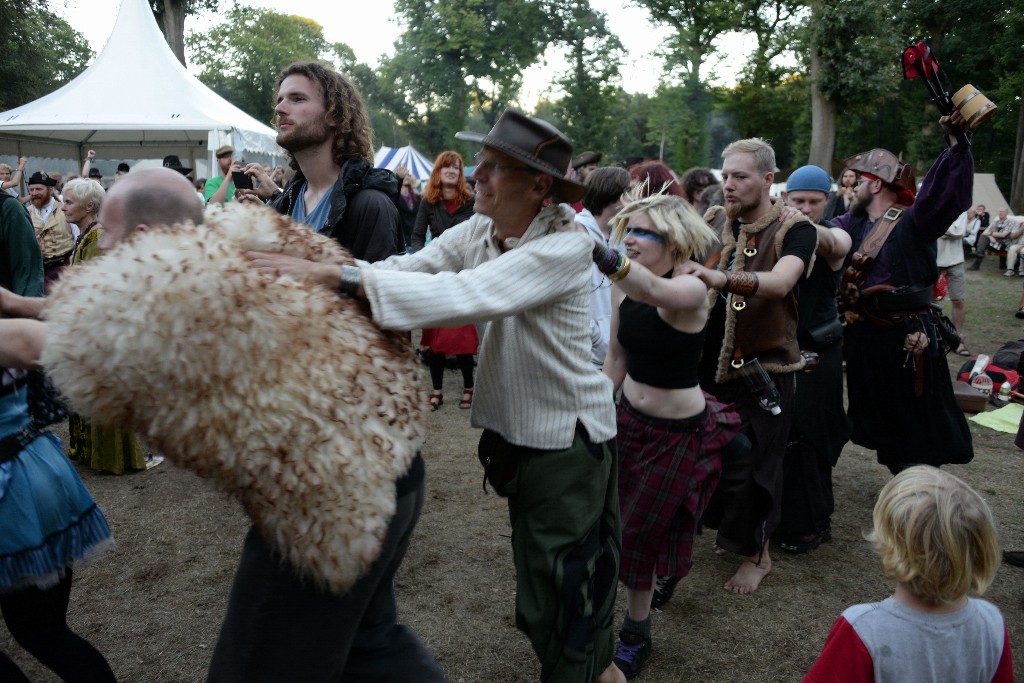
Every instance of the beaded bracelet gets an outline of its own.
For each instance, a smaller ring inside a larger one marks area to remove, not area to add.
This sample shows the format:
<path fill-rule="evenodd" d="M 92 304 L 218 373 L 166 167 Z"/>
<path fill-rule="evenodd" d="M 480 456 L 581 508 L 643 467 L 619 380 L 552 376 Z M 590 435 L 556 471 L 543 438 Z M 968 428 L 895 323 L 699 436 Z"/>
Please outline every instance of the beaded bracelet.
<path fill-rule="evenodd" d="M 608 274 L 609 279 L 613 282 L 617 282 L 627 276 L 630 270 L 631 263 L 628 257 L 622 256 L 623 261 L 620 267 L 616 272 Z"/>
<path fill-rule="evenodd" d="M 592 253 L 593 259 L 599 271 L 606 275 L 613 282 L 620 280 L 628 274 L 630 267 L 630 261 L 625 255 L 604 245 L 596 244 Z"/>
<path fill-rule="evenodd" d="M 599 270 L 607 275 L 608 269 L 614 269 L 617 259 L 618 253 L 605 245 L 596 242 L 592 253 L 592 257 Z"/>

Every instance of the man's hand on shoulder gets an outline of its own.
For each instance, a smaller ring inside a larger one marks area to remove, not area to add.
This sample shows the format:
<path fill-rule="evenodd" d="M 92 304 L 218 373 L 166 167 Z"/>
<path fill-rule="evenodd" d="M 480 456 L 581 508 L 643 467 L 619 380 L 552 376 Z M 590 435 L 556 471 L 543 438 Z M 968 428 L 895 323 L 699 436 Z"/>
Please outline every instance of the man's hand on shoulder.
<path fill-rule="evenodd" d="M 800 211 L 787 205 L 783 205 L 780 210 L 780 220 L 783 222 L 788 222 L 793 219 L 801 220 L 810 222 L 810 219 Z"/>
<path fill-rule="evenodd" d="M 319 284 L 335 291 L 340 286 L 340 269 L 338 264 L 324 263 L 307 260 L 278 253 L 254 251 L 247 251 L 244 255 L 249 261 L 251 266 L 262 273 L 274 277 L 285 276 L 302 283 Z"/>

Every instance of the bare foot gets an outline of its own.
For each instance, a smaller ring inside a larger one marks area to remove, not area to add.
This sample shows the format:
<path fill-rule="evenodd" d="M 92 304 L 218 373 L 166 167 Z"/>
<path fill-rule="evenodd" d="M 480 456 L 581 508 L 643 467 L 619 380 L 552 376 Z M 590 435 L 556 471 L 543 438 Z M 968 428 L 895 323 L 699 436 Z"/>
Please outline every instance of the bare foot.
<path fill-rule="evenodd" d="M 597 679 L 596 683 L 626 683 L 627 679 L 620 669 L 613 663 L 608 666 L 608 667 Z"/>
<path fill-rule="evenodd" d="M 771 571 L 771 562 L 766 548 L 759 564 L 757 556 L 745 558 L 735 574 L 724 586 L 725 590 L 735 594 L 744 595 L 752 594 L 759 586 L 761 582 Z"/>
<path fill-rule="evenodd" d="M 725 556 L 731 552 L 723 548 L 716 543 L 714 543 L 712 547 L 714 553 L 718 556 Z"/>

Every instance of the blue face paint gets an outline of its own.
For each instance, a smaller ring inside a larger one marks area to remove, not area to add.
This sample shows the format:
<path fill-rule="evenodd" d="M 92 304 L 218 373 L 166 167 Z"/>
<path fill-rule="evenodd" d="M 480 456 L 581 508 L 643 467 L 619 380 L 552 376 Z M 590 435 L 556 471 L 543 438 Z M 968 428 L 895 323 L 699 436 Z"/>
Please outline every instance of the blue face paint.
<path fill-rule="evenodd" d="M 656 231 L 643 228 L 627 226 L 625 234 L 627 236 L 632 236 L 639 239 L 644 239 L 664 243 L 665 239 L 663 235 Z"/>

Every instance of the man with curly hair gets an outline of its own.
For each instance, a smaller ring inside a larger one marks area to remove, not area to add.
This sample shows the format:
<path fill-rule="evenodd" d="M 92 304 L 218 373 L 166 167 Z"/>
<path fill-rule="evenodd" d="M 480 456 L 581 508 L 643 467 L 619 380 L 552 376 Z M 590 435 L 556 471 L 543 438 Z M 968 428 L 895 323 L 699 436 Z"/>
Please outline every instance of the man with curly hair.
<path fill-rule="evenodd" d="M 391 171 L 372 167 L 373 155 L 372 131 L 360 93 L 346 77 L 320 62 L 295 62 L 283 70 L 277 81 L 276 125 L 278 130 L 277 143 L 289 153 L 291 166 L 296 172 L 286 188 L 279 189 L 260 164 L 250 164 L 244 170 L 260 182 L 255 194 L 268 202 L 275 210 L 309 226 L 313 230 L 333 238 L 359 258 L 371 262 L 405 252 L 405 241 L 398 208 L 400 181 Z"/>
<path fill-rule="evenodd" d="M 211 683 L 297 680 L 310 681 L 356 680 L 443 681 L 443 673 L 411 629 L 398 623 L 394 576 L 404 557 L 423 504 L 425 473 L 423 458 L 417 453 L 407 473 L 396 482 L 396 509 L 378 560 L 345 594 L 330 593 L 304 581 L 253 525 L 246 537 L 222 629 L 207 675 Z M 406 252 L 398 207 L 400 182 L 392 172 L 372 167 L 372 133 L 361 96 L 348 79 L 318 62 L 296 62 L 284 69 L 277 81 L 277 143 L 289 152 L 295 176 L 285 189 L 279 189 L 261 164 L 250 164 L 244 171 L 259 181 L 258 189 L 241 194 L 269 199 L 272 208 L 337 241 L 357 258 L 370 262 Z"/>

